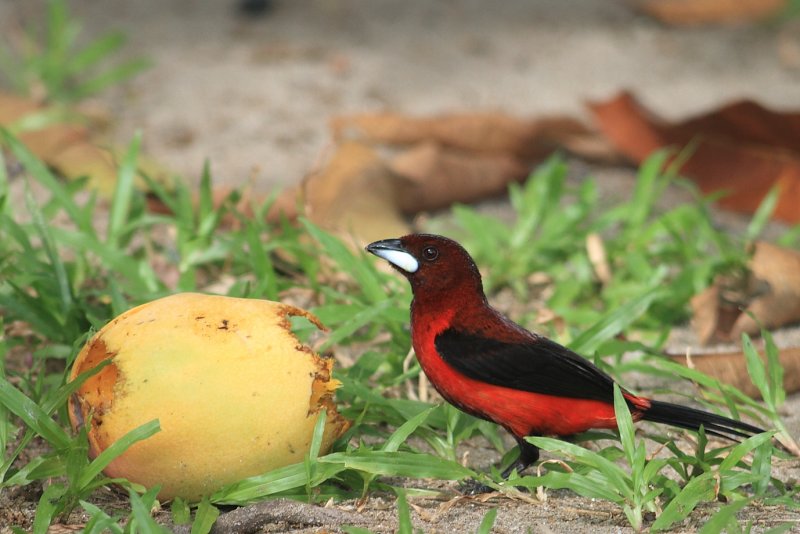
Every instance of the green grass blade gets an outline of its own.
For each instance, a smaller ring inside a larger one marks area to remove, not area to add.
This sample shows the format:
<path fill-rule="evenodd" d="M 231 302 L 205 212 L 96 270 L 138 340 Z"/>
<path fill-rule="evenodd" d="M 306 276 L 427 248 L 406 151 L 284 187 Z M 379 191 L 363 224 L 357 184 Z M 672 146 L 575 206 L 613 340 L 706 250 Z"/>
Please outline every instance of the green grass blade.
<path fill-rule="evenodd" d="M 742 333 L 741 339 L 748 372 L 752 382 L 758 389 L 761 394 L 763 399 L 767 400 L 771 400 L 772 396 L 770 393 L 764 364 L 757 350 L 754 346 L 750 337 L 747 333 Z"/>
<path fill-rule="evenodd" d="M 40 209 L 34 200 L 28 188 L 25 197 L 27 207 L 42 242 L 42 245 L 48 258 L 56 280 L 60 296 L 61 310 L 64 314 L 68 313 L 74 302 L 73 293 L 69 277 L 68 277 L 65 265 L 60 256 L 54 239 L 49 227 L 46 223 Z"/>
<path fill-rule="evenodd" d="M 35 180 L 41 183 L 53 196 L 57 200 L 58 204 L 68 215 L 73 222 L 83 231 L 89 233 L 91 232 L 91 222 L 82 214 L 80 209 L 63 186 L 53 175 L 44 163 L 30 152 L 22 143 L 5 128 L 0 127 L 0 139 L 4 145 L 8 146 L 14 155 Z"/>
<path fill-rule="evenodd" d="M 411 520 L 410 511 L 404 490 L 397 488 L 395 490 L 397 497 L 398 521 L 398 527 L 397 534 L 413 534 L 413 526 Z"/>
<path fill-rule="evenodd" d="M 387 310 L 393 308 L 397 303 L 392 299 L 384 298 L 384 300 L 376 303 L 348 317 L 343 323 L 339 324 L 331 334 L 320 347 L 319 350 L 323 352 L 340 343 L 364 326 L 372 323 Z"/>
<path fill-rule="evenodd" d="M 51 523 L 54 517 L 60 510 L 60 500 L 65 495 L 67 488 L 60 484 L 52 484 L 46 487 L 39 500 L 32 528 L 32 534 L 47 534 Z"/>
<path fill-rule="evenodd" d="M 5 379 L 0 378 L 0 402 L 13 413 L 58 451 L 68 448 L 71 441 L 69 436 L 44 410 Z"/>
<path fill-rule="evenodd" d="M 475 534 L 490 534 L 494 525 L 498 512 L 497 508 L 492 508 L 486 513 L 479 526 Z"/>
<path fill-rule="evenodd" d="M 61 228 L 53 228 L 53 234 L 57 239 L 59 243 L 87 253 L 95 254 L 107 270 L 122 277 L 128 292 L 138 294 L 152 294 L 163 290 L 163 284 L 155 273 L 151 265 L 145 261 L 140 261 L 131 257 L 127 251 L 101 242 L 93 236 L 80 232 L 75 232 Z"/>
<path fill-rule="evenodd" d="M 664 288 L 658 287 L 661 277 L 653 282 L 653 287 L 636 298 L 632 299 L 606 315 L 599 321 L 589 328 L 585 330 L 569 344 L 571 349 L 580 354 L 590 354 L 602 343 L 612 338 L 626 328 L 648 310 L 652 303 L 664 294 Z"/>
<path fill-rule="evenodd" d="M 602 473 L 616 491 L 623 495 L 629 494 L 632 486 L 630 478 L 620 466 L 597 453 L 575 444 L 551 438 L 537 437 L 526 437 L 527 441 L 544 450 L 566 455 L 583 464 L 593 468 Z"/>
<path fill-rule="evenodd" d="M 212 495 L 211 502 L 219 504 L 230 504 L 241 505 L 260 500 L 267 496 L 305 487 L 308 479 L 305 463 L 302 462 L 276 469 L 267 473 L 248 478 L 220 489 Z M 346 468 L 342 464 L 325 460 L 332 455 L 319 457 L 317 464 L 317 479 L 323 472 L 326 477 L 332 477 Z"/>
<path fill-rule="evenodd" d="M 629 228 L 639 230 L 646 221 L 652 210 L 656 200 L 666 184 L 660 179 L 669 153 L 663 150 L 656 152 L 646 159 L 640 167 L 634 192 L 629 204 L 629 208 L 626 222 Z"/>
<path fill-rule="evenodd" d="M 195 518 L 191 530 L 191 534 L 208 534 L 211 530 L 213 526 L 220 514 L 219 509 L 212 505 L 206 497 L 200 503 L 195 514 Z"/>
<path fill-rule="evenodd" d="M 584 497 L 604 500 L 620 504 L 626 503 L 626 498 L 609 480 L 605 475 L 598 470 L 590 470 L 585 473 L 575 472 L 570 473 L 557 471 L 550 471 L 542 476 L 525 476 L 513 482 L 515 486 L 520 486 L 532 489 L 540 487 L 555 489 L 568 489 Z"/>
<path fill-rule="evenodd" d="M 355 255 L 337 238 L 325 232 L 306 220 L 302 220 L 306 229 L 317 242 L 321 244 L 323 249 L 338 266 L 356 280 L 364 293 L 371 302 L 376 303 L 383 301 L 386 296 L 377 272 L 367 260 L 365 254 Z"/>
<path fill-rule="evenodd" d="M 126 225 L 134 192 L 136 172 L 136 164 L 141 143 L 141 134 L 137 132 L 132 140 L 119 168 L 116 185 L 109 211 L 109 222 L 107 234 L 107 242 L 114 247 L 119 247 L 122 243 L 122 233 Z"/>
<path fill-rule="evenodd" d="M 784 368 L 780 361 L 780 352 L 775 343 L 771 333 L 762 329 L 762 337 L 765 343 L 765 349 L 767 357 L 767 381 L 771 395 L 770 398 L 764 400 L 768 401 L 774 410 L 784 405 L 786 394 L 784 387 Z"/>
<path fill-rule="evenodd" d="M 143 534 L 170 534 L 169 530 L 158 524 L 152 517 L 150 507 L 154 498 L 154 494 L 150 495 L 150 492 L 144 496 L 149 498 L 140 497 L 135 491 L 129 490 L 129 496 L 132 512 L 132 520 L 135 521 L 135 532 Z M 148 504 L 144 501 L 150 501 Z"/>
<path fill-rule="evenodd" d="M 65 73 L 62 66 L 78 32 L 77 26 L 68 16 L 66 0 L 48 0 L 46 40 L 43 52 L 41 69 L 40 73 L 42 80 L 51 92 L 56 88 L 63 86 Z"/>
<path fill-rule="evenodd" d="M 247 245 L 247 250 L 249 261 L 252 266 L 252 270 L 254 275 L 258 281 L 265 297 L 272 300 L 278 299 L 278 278 L 276 275 L 275 269 L 270 257 L 270 250 L 261 240 L 261 233 L 255 224 L 248 224 L 242 229 Z"/>
<path fill-rule="evenodd" d="M 148 438 L 160 431 L 160 425 L 158 420 L 152 420 L 128 432 L 100 453 L 87 467 L 83 472 L 78 482 L 78 486 L 81 488 L 88 486 L 113 460 L 123 453 L 132 445 L 137 442 Z"/>
<path fill-rule="evenodd" d="M 315 425 L 309 450 L 309 458 L 316 459 L 319 455 L 324 434 L 327 417 L 327 411 L 321 408 Z"/>
<path fill-rule="evenodd" d="M 81 499 L 78 504 L 86 511 L 90 518 L 90 520 L 84 528 L 84 534 L 100 534 L 108 532 L 112 534 L 122 534 L 123 530 L 119 525 L 117 519 L 111 516 L 95 505 Z"/>
<path fill-rule="evenodd" d="M 306 492 L 310 501 L 312 497 L 311 491 L 315 481 L 316 467 L 316 459 L 318 458 L 324 433 L 327 416 L 327 411 L 323 409 L 319 413 L 318 417 L 313 430 L 312 438 L 308 453 L 305 455 L 304 462 L 306 473 Z"/>
<path fill-rule="evenodd" d="M 415 478 L 432 478 L 452 480 L 458 480 L 476 475 L 473 471 L 453 461 L 440 458 L 428 454 L 403 451 L 380 451 L 358 450 L 350 453 L 335 453 L 319 458 L 319 463 L 334 463 L 343 465 L 347 468 L 354 469 L 375 475 L 408 477 Z"/>
<path fill-rule="evenodd" d="M 651 526 L 652 531 L 656 531 L 668 529 L 673 524 L 686 518 L 696 507 L 701 502 L 706 502 L 714 498 L 716 481 L 714 477 L 714 473 L 707 472 L 691 480 L 681 491 L 663 510 Z"/>
<path fill-rule="evenodd" d="M 200 220 L 204 219 L 213 212 L 213 190 L 211 180 L 211 171 L 210 162 L 207 158 L 204 162 L 199 189 L 199 194 L 198 215 Z"/>
<path fill-rule="evenodd" d="M 99 363 L 94 367 L 82 373 L 72 380 L 59 387 L 55 392 L 42 402 L 41 407 L 46 413 L 51 414 L 64 405 L 69 397 L 88 379 L 98 373 L 113 361 L 110 358 Z M 81 347 L 82 343 L 77 342 L 73 353 L 77 353 L 77 349 Z M 88 337 L 80 339 L 88 339 Z"/>
<path fill-rule="evenodd" d="M 771 481 L 772 464 L 773 452 L 774 448 L 771 442 L 767 442 L 755 448 L 753 452 L 753 460 L 751 464 L 751 473 L 758 478 L 753 484 L 753 489 L 756 496 L 763 497 L 766 493 Z"/>
<path fill-rule="evenodd" d="M 627 456 L 628 462 L 632 467 L 635 463 L 634 456 L 636 449 L 633 423 L 629 408 L 618 384 L 614 383 L 614 402 L 615 414 L 623 450 Z"/>
<path fill-rule="evenodd" d="M 382 451 L 393 452 L 397 451 L 400 447 L 416 429 L 426 421 L 432 412 L 432 411 L 437 408 L 433 407 L 418 414 L 407 421 L 398 428 L 386 441 L 382 447 Z"/>
<path fill-rule="evenodd" d="M 733 468 L 749 453 L 761 445 L 769 441 L 776 433 L 775 430 L 755 435 L 750 437 L 733 447 L 723 461 L 719 464 L 719 472 L 722 473 Z"/>
<path fill-rule="evenodd" d="M 94 65 L 122 47 L 126 39 L 124 34 L 118 32 L 105 35 L 92 42 L 70 58 L 67 64 L 64 66 L 67 73 L 71 75 L 75 75 L 88 68 Z"/>
<path fill-rule="evenodd" d="M 759 205 L 745 231 L 744 238 L 747 242 L 753 242 L 762 233 L 769 221 L 777 205 L 780 193 L 780 187 L 775 184 L 769 191 Z"/>
<path fill-rule="evenodd" d="M 111 86 L 127 80 L 148 69 L 152 64 L 148 59 L 137 58 L 111 68 L 95 77 L 79 84 L 72 93 L 72 98 L 76 100 L 80 100 L 97 93 Z"/>
<path fill-rule="evenodd" d="M 752 501 L 749 499 L 742 499 L 722 507 L 709 519 L 705 523 L 698 532 L 698 534 L 717 534 L 725 531 L 732 521 L 736 521 L 736 514 L 747 506 Z"/>
<path fill-rule="evenodd" d="M 191 520 L 191 509 L 188 503 L 183 499 L 179 497 L 173 499 L 170 508 L 173 524 L 179 525 L 188 524 Z"/>

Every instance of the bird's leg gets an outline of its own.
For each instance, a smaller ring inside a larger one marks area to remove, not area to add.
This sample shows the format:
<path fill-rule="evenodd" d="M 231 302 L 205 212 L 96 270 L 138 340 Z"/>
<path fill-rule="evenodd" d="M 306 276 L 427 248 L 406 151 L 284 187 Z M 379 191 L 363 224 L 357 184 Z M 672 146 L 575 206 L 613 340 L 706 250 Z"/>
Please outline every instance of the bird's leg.
<path fill-rule="evenodd" d="M 539 459 L 539 448 L 526 441 L 524 438 L 516 438 L 520 453 L 516 461 L 510 465 L 503 471 L 501 475 L 504 480 L 508 478 L 515 469 L 519 473 L 520 473 L 529 466 L 534 463 Z"/>
<path fill-rule="evenodd" d="M 523 438 L 516 438 L 520 452 L 518 458 L 501 473 L 502 480 L 506 480 L 511 474 L 515 470 L 519 473 L 535 462 L 539 459 L 539 448 L 529 443 Z M 475 495 L 495 491 L 494 489 L 473 479 L 462 484 L 461 488 L 464 494 Z"/>

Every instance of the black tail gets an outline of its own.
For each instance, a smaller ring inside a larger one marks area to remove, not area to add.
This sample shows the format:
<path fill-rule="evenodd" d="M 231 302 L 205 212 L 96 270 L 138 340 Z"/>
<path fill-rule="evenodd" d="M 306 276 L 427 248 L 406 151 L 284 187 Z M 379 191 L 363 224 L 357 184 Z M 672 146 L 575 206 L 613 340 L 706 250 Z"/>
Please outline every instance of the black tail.
<path fill-rule="evenodd" d="M 741 438 L 746 438 L 765 431 L 761 428 L 725 417 L 700 410 L 660 401 L 652 400 L 649 408 L 643 412 L 642 420 L 665 424 L 696 431 L 703 425 L 706 434 L 734 440 Z"/>

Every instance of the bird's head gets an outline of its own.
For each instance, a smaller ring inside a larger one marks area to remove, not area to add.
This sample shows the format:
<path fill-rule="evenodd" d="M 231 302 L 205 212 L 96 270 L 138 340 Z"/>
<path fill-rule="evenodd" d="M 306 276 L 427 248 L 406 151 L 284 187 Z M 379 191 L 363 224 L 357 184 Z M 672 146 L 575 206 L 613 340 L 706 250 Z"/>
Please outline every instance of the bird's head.
<path fill-rule="evenodd" d="M 484 299 L 480 274 L 473 260 L 466 250 L 458 242 L 442 236 L 429 234 L 411 234 L 395 239 L 389 239 L 373 242 L 366 247 L 367 251 L 387 261 L 410 281 L 416 300 L 421 297 L 440 298 L 447 294 L 468 293 Z"/>

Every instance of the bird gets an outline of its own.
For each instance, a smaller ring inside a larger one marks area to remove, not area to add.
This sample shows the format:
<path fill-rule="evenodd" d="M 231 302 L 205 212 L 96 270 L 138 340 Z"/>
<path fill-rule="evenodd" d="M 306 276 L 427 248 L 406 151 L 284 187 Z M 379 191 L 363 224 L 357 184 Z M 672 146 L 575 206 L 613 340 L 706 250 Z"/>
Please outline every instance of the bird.
<path fill-rule="evenodd" d="M 412 345 L 422 370 L 438 393 L 448 402 L 462 411 L 505 428 L 517 442 L 519 456 L 500 475 L 506 480 L 515 469 L 519 473 L 539 459 L 539 448 L 524 439 L 529 436 L 554 436 L 566 438 L 594 428 L 617 429 L 614 405 L 614 379 L 587 359 L 546 337 L 528 330 L 508 318 L 490 305 L 484 292 L 481 275 L 472 257 L 457 241 L 438 235 L 417 233 L 373 242 L 365 247 L 367 251 L 385 260 L 410 282 L 413 295 L 410 311 Z M 702 426 L 708 434 L 736 441 L 765 431 L 750 424 L 690 407 L 639 396 L 620 388 L 634 421 L 648 421 L 696 431 Z"/>

